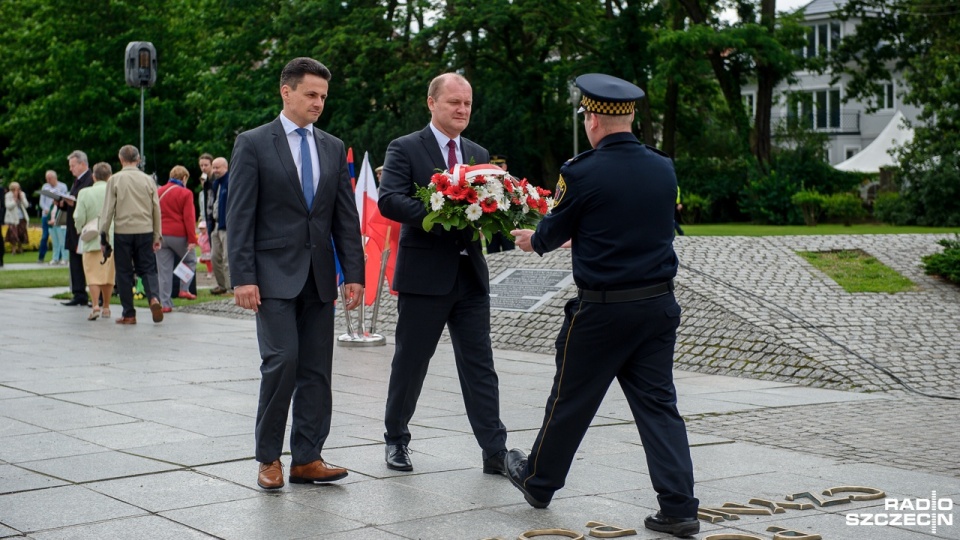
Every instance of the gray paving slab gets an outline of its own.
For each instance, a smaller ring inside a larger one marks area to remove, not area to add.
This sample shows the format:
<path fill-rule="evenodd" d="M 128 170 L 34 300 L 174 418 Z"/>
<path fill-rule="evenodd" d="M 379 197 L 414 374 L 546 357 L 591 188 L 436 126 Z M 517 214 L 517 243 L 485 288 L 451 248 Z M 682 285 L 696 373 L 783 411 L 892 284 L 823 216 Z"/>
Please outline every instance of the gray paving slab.
<path fill-rule="evenodd" d="M 0 464 L 0 494 L 10 493 L 22 491 L 28 491 L 66 485 L 66 481 L 41 474 L 16 466 L 8 464 Z"/>
<path fill-rule="evenodd" d="M 141 475 L 134 477 L 87 484 L 88 488 L 154 513 L 177 509 L 262 496 L 261 490 L 240 486 L 202 473 L 182 470 L 157 474 Z"/>
<path fill-rule="evenodd" d="M 100 494 L 81 486 L 63 486 L 4 495 L 0 495 L 0 508 L 3 508 L 3 524 L 24 533 L 120 518 L 146 514 L 143 510 Z"/>
<path fill-rule="evenodd" d="M 361 528 L 364 522 L 345 519 L 326 510 L 294 502 L 292 495 L 284 497 L 272 496 L 262 496 L 164 512 L 159 515 L 226 540 L 280 540 L 321 537 L 326 534 Z"/>
<path fill-rule="evenodd" d="M 50 459 L 102 452 L 106 449 L 103 446 L 84 441 L 64 434 L 50 431 L 27 434 L 0 438 L 0 459 L 12 463 Z"/>
<path fill-rule="evenodd" d="M 80 483 L 106 479 L 141 475 L 175 469 L 179 466 L 116 451 L 110 451 L 93 454 L 89 454 L 22 462 L 18 466 L 46 475 L 76 483 Z"/>
<path fill-rule="evenodd" d="M 211 539 L 216 537 L 157 516 L 144 516 L 142 517 L 122 518 L 94 524 L 73 526 L 60 529 L 31 534 L 30 538 L 37 540 L 87 540 L 91 539 L 104 540 L 196 540 Z"/>

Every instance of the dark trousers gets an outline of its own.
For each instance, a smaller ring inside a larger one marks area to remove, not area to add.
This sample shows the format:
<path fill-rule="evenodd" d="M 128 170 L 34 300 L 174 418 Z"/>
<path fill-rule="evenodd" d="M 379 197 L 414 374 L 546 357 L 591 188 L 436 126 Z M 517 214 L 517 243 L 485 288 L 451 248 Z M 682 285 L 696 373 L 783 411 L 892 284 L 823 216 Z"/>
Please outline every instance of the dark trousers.
<path fill-rule="evenodd" d="M 69 249 L 69 265 L 71 288 L 74 299 L 84 303 L 89 302 L 89 297 L 86 288 L 85 276 L 82 261 L 82 254 L 77 254 L 75 249 Z"/>
<path fill-rule="evenodd" d="M 50 233 L 49 216 L 42 215 L 42 212 L 40 220 L 42 225 L 42 232 L 39 246 L 38 261 L 43 262 L 48 249 L 48 244 Z"/>
<path fill-rule="evenodd" d="M 116 277 L 118 292 L 123 310 L 122 317 L 134 317 L 136 313 L 133 302 L 134 272 L 140 277 L 143 283 L 144 295 L 148 300 L 157 297 L 159 288 L 155 255 L 153 249 L 153 233 L 133 234 L 118 234 L 114 233 L 114 257 L 116 269 Z M 71 270 L 73 260 L 71 253 Z"/>
<path fill-rule="evenodd" d="M 565 318 L 557 343 L 557 369 L 545 413 L 544 422 L 529 455 L 524 487 L 537 499 L 547 501 L 562 487 L 576 452 L 612 381 L 618 380 L 634 417 L 646 457 L 650 477 L 663 514 L 676 517 L 695 517 L 699 501 L 693 495 L 694 478 L 685 424 L 676 407 L 676 392 L 672 377 L 673 357 L 680 311 L 672 293 L 658 297 L 634 302 L 602 304 L 570 300 L 565 307 Z"/>
<path fill-rule="evenodd" d="M 408 425 L 414 414 L 431 358 L 435 351 L 445 324 L 449 327 L 462 394 L 468 418 L 477 441 L 483 452 L 484 459 L 505 449 L 506 429 L 500 420 L 499 409 L 498 377 L 494 368 L 490 338 L 490 299 L 479 282 L 468 257 L 462 255 L 457 279 L 452 291 L 446 295 L 432 296 L 403 293 L 399 294 L 395 352 L 392 362 L 385 416 L 385 440 L 387 444 L 409 444 L 411 436 Z"/>
<path fill-rule="evenodd" d="M 256 319 L 259 348 L 261 356 L 261 381 L 255 433 L 257 462 L 270 463 L 281 456 L 288 412 L 292 401 L 292 425 L 290 439 L 292 465 L 302 465 L 321 459 L 321 451 L 330 430 L 332 406 L 331 380 L 334 326 L 333 303 L 320 301 L 312 268 L 303 288 L 297 297 L 290 299 L 262 298 Z"/>

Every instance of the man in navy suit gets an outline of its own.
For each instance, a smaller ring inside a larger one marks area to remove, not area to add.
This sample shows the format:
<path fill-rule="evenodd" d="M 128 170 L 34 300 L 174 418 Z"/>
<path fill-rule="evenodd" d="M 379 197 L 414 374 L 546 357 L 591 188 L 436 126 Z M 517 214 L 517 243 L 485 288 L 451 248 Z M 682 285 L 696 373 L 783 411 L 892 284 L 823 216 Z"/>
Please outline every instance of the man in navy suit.
<path fill-rule="evenodd" d="M 283 69 L 280 80 L 283 109 L 276 120 L 237 136 L 231 160 L 231 181 L 228 209 L 229 264 L 236 305 L 256 312 L 262 376 L 256 424 L 256 460 L 260 462 L 258 484 L 265 489 L 278 489 L 284 485 L 281 455 L 288 410 L 292 401 L 291 455 L 290 481 L 294 483 L 330 482 L 347 476 L 347 470 L 326 464 L 320 455 L 330 428 L 332 404 L 331 382 L 336 286 L 334 244 L 346 283 L 346 309 L 354 309 L 363 298 L 364 266 L 358 215 L 350 183 L 343 141 L 314 127 L 324 108 L 331 72 L 322 64 L 310 58 L 295 58 Z"/>
<path fill-rule="evenodd" d="M 439 224 L 424 232 L 421 223 L 427 212 L 422 202 L 414 197 L 417 186 L 427 186 L 436 170 L 451 169 L 455 164 L 488 163 L 488 151 L 460 135 L 469 123 L 472 104 L 472 89 L 466 78 L 454 73 L 446 73 L 435 78 L 429 85 L 427 99 L 432 121 L 422 130 L 396 139 L 388 145 L 379 190 L 379 209 L 384 216 L 402 223 L 393 287 L 399 294 L 395 354 L 392 362 L 385 416 L 385 460 L 389 469 L 404 471 L 413 470 L 408 448 L 411 436 L 408 425 L 414 413 L 428 367 L 445 324 L 450 332 L 467 415 L 482 452 L 484 474 L 504 474 L 506 429 L 500 421 L 498 379 L 494 366 L 490 337 L 489 273 L 479 240 L 473 242 L 470 230 L 445 230 Z"/>

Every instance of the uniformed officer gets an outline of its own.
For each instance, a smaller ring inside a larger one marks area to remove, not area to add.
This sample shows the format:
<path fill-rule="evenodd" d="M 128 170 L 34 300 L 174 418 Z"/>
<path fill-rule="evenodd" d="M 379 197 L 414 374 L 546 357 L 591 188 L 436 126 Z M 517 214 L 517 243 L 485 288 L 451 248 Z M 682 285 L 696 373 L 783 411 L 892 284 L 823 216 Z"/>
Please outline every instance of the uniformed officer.
<path fill-rule="evenodd" d="M 586 74 L 575 80 L 582 93 L 581 109 L 587 136 L 593 148 L 563 164 L 555 195 L 555 207 L 534 230 L 512 230 L 518 248 L 543 254 L 572 240 L 573 275 L 579 294 L 565 305 L 565 318 L 557 338 L 556 375 L 546 406 L 544 420 L 529 457 L 516 448 L 507 453 L 506 466 L 510 479 L 534 508 L 545 508 L 563 484 L 576 452 L 613 379 L 618 379 L 635 419 L 645 454 L 651 480 L 661 511 L 644 519 L 646 528 L 685 537 L 699 532 L 692 465 L 685 424 L 677 409 L 672 372 L 675 341 L 681 311 L 673 293 L 678 260 L 673 248 L 673 208 L 678 186 L 671 160 L 664 154 L 639 142 L 631 132 L 635 103 L 645 94 L 635 85 L 605 74 Z"/>

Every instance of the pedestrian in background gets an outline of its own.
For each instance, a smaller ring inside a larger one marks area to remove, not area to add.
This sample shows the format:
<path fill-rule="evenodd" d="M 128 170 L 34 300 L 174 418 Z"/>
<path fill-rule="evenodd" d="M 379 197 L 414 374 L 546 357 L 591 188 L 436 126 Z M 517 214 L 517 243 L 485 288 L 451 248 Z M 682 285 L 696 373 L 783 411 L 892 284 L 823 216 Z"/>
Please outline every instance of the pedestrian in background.
<path fill-rule="evenodd" d="M 585 131 L 593 149 L 574 157 L 562 166 L 552 211 L 538 224 L 536 231 L 512 230 L 518 248 L 543 255 L 572 239 L 572 267 L 579 294 L 567 302 L 557 342 L 556 372 L 541 427 L 528 456 L 516 448 L 507 453 L 506 466 L 510 479 L 532 507 L 546 508 L 557 490 L 562 488 L 580 443 L 614 379 L 619 382 L 636 424 L 660 510 L 644 519 L 645 528 L 682 537 L 699 533 L 692 463 L 685 425 L 678 411 L 673 374 L 673 356 L 681 310 L 673 293 L 678 260 L 673 248 L 673 207 L 678 185 L 669 156 L 640 142 L 632 132 L 635 104 L 644 94 L 639 87 L 610 75 L 588 74 L 575 79 L 583 95 L 581 106 Z"/>
<path fill-rule="evenodd" d="M 60 212 L 65 212 L 65 245 L 69 258 L 70 276 L 72 299 L 61 303 L 66 306 L 77 306 L 84 307 L 88 305 L 89 299 L 87 294 L 84 270 L 81 256 L 78 249 L 79 243 L 79 233 L 75 226 L 73 215 L 77 197 L 80 191 L 92 185 L 94 180 L 91 172 L 87 155 L 83 151 L 75 150 L 67 156 L 69 169 L 75 180 L 69 192 L 70 198 L 64 198 L 56 203 Z"/>
<path fill-rule="evenodd" d="M 41 190 L 41 194 L 39 202 L 41 227 L 42 231 L 38 255 L 38 262 L 43 264 L 48 248 L 48 242 L 52 236 L 53 242 L 51 264 L 56 265 L 61 258 L 62 237 L 58 239 L 57 233 L 59 228 L 51 220 L 55 212 L 54 199 L 46 193 L 54 193 L 60 196 L 68 194 L 68 187 L 63 183 L 59 183 L 55 170 L 47 170 L 45 174 L 45 184 Z"/>
<path fill-rule="evenodd" d="M 171 312 L 173 307 L 171 293 L 174 279 L 173 270 L 182 259 L 195 274 L 196 268 L 195 248 L 197 243 L 196 230 L 196 217 L 193 201 L 193 192 L 186 187 L 189 179 L 189 173 L 185 166 L 177 165 L 171 169 L 168 182 L 158 190 L 162 227 L 161 249 L 156 253 L 159 285 L 159 296 L 164 314 Z M 181 282 L 179 298 L 196 299 L 189 291 L 189 282 Z"/>
<path fill-rule="evenodd" d="M 112 175 L 108 183 L 99 228 L 100 235 L 108 233 L 113 225 L 113 252 L 116 269 L 117 285 L 123 310 L 122 316 L 115 321 L 119 324 L 131 325 L 137 323 L 136 312 L 133 302 L 134 272 L 142 279 L 145 297 L 149 299 L 150 310 L 155 324 L 163 320 L 162 308 L 158 296 L 158 281 L 155 252 L 161 248 L 161 218 L 156 184 L 152 178 L 139 170 L 140 155 L 138 149 L 131 145 L 124 145 L 118 152 L 122 170 Z"/>
<path fill-rule="evenodd" d="M 73 215 L 76 227 L 81 231 L 80 242 L 85 278 L 91 297 L 95 302 L 87 320 L 96 320 L 101 317 L 111 318 L 110 302 L 116 277 L 114 260 L 112 254 L 104 263 L 100 247 L 99 222 L 106 194 L 107 182 L 113 173 L 109 163 L 101 162 L 94 165 L 92 169 L 94 181 L 93 185 L 80 191 Z M 84 232 L 86 223 L 96 220 L 97 226 L 92 235 Z M 111 226 L 108 241 L 113 244 Z M 99 305 L 98 299 L 102 299 L 102 306 Z"/>
<path fill-rule="evenodd" d="M 11 246 L 11 254 L 23 253 L 23 245 L 29 243 L 27 227 L 29 203 L 18 182 L 12 182 L 4 198 L 6 213 L 3 221 L 8 227 L 6 233 L 6 240 Z"/>

